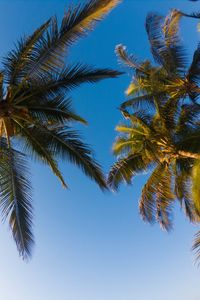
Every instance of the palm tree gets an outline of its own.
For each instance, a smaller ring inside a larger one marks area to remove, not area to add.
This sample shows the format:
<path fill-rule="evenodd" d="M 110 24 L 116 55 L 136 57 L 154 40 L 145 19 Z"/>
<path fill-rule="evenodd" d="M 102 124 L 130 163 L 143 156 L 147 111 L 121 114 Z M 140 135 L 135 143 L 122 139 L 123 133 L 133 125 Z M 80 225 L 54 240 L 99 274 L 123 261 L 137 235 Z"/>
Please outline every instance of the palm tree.
<path fill-rule="evenodd" d="M 152 172 L 143 188 L 139 205 L 141 214 L 144 220 L 150 222 L 158 221 L 163 229 L 170 230 L 172 225 L 172 206 L 177 198 L 191 222 L 196 222 L 199 211 L 199 197 L 200 189 L 198 183 L 198 177 L 200 170 L 200 143 L 198 142 L 194 145 L 195 136 L 199 128 L 197 121 L 200 114 L 200 110 L 191 116 L 190 105 L 184 105 L 181 112 L 177 113 L 176 118 L 171 119 L 169 123 L 165 115 L 166 107 L 163 108 L 160 102 L 155 100 L 159 110 L 155 113 L 147 112 L 140 110 L 130 114 L 124 111 L 124 115 L 128 122 L 121 124 L 115 128 L 120 133 L 113 146 L 113 152 L 119 159 L 113 166 L 110 171 L 108 179 L 109 186 L 114 190 L 118 189 L 120 183 L 125 182 L 130 185 L 134 176 L 143 173 Z"/>
<path fill-rule="evenodd" d="M 10 227 L 20 255 L 24 258 L 30 257 L 33 242 L 32 225 L 31 185 L 26 159 L 33 158 L 49 166 L 54 174 L 58 177 L 64 187 L 68 187 L 58 167 L 58 158 L 68 161 L 78 166 L 88 176 L 97 183 L 102 190 L 107 188 L 101 168 L 94 158 L 93 153 L 89 146 L 83 142 L 76 131 L 72 129 L 72 123 L 77 122 L 86 123 L 86 121 L 74 112 L 71 106 L 71 101 L 68 94 L 73 89 L 86 82 L 94 83 L 107 78 L 113 78 L 122 73 L 108 69 L 96 69 L 80 63 L 72 65 L 64 63 L 70 46 L 93 29 L 96 22 L 101 20 L 108 12 L 118 4 L 121 0 L 91 0 L 82 5 L 71 6 L 65 14 L 59 27 L 56 17 L 51 18 L 41 26 L 31 35 L 20 40 L 14 50 L 10 51 L 4 59 L 0 75 L 0 188 L 1 194 L 0 203 L 3 219 L 8 218 Z"/>
<path fill-rule="evenodd" d="M 116 51 L 121 60 L 134 71 L 133 79 L 126 92 L 129 97 L 120 107 L 123 117 L 129 121 L 116 127 L 119 134 L 113 146 L 113 152 L 118 158 L 117 162 L 112 166 L 108 178 L 108 184 L 113 190 L 117 190 L 121 182 L 125 182 L 131 185 L 133 177 L 144 172 L 150 174 L 146 183 L 143 187 L 139 204 L 140 212 L 144 220 L 148 222 L 159 222 L 162 228 L 168 230 L 172 229 L 172 210 L 174 202 L 178 200 L 190 221 L 195 223 L 199 222 L 200 210 L 200 189 L 199 185 L 200 167 L 200 129 L 199 125 L 200 107 L 198 100 L 200 90 L 199 86 L 200 62 L 200 47 L 195 51 L 191 65 L 187 69 L 186 57 L 178 35 L 179 21 L 182 16 L 199 17 L 199 14 L 187 15 L 174 9 L 165 19 L 155 14 L 148 14 L 146 22 L 146 28 L 152 52 L 156 65 L 147 60 L 140 62 L 132 55 L 127 55 L 126 48 L 121 45 L 117 46 Z M 197 252 L 200 259 L 200 233 L 198 233 L 193 247 Z"/>

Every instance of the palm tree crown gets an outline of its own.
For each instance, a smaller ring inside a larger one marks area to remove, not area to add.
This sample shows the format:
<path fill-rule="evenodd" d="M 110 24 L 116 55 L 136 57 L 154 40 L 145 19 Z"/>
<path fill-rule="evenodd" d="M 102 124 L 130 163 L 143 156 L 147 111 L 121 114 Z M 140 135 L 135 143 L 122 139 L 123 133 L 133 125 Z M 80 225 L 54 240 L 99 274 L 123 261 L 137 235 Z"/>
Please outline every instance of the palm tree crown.
<path fill-rule="evenodd" d="M 1 148 L 0 157 L 1 161 L 0 168 L 0 185 L 1 193 L 0 206 L 4 218 L 8 217 L 13 236 L 20 254 L 25 258 L 30 257 L 33 241 L 32 224 L 31 186 L 27 164 L 27 160 L 30 156 L 49 166 L 54 174 L 60 179 L 64 187 L 67 186 L 58 167 L 58 158 L 71 162 L 81 168 L 85 174 L 95 181 L 103 191 L 107 187 L 100 166 L 95 160 L 91 149 L 81 139 L 76 131 L 71 128 L 72 122 L 87 122 L 73 111 L 68 93 L 73 89 L 86 82 L 94 83 L 103 79 L 118 76 L 120 72 L 107 69 L 97 69 L 78 63 L 73 65 L 65 64 L 66 56 L 70 46 L 93 29 L 96 22 L 101 20 L 106 14 L 120 2 L 119 0 L 91 0 L 82 5 L 71 6 L 65 14 L 59 27 L 56 17 L 52 17 L 35 31 L 32 35 L 20 40 L 14 50 L 10 51 L 3 61 L 3 67 L 0 73 L 0 140 Z"/>
<path fill-rule="evenodd" d="M 127 101 L 123 102 L 120 109 L 127 122 L 116 127 L 119 134 L 113 146 L 113 152 L 118 158 L 117 162 L 111 168 L 108 179 L 109 186 L 113 189 L 117 189 L 122 180 L 131 185 L 134 175 L 148 171 L 151 173 L 143 188 L 139 204 L 140 212 L 144 220 L 150 222 L 159 222 L 162 228 L 169 230 L 172 226 L 172 210 L 175 200 L 179 201 L 190 221 L 199 223 L 200 209 L 200 190 L 199 186 L 200 162 L 200 148 L 199 137 L 200 129 L 199 125 L 200 107 L 198 100 L 200 90 L 199 86 L 200 62 L 200 48 L 198 47 L 194 54 L 193 61 L 188 69 L 186 57 L 178 32 L 180 17 L 185 16 L 199 18 L 199 14 L 188 15 L 173 9 L 166 19 L 156 14 L 148 14 L 146 21 L 146 28 L 155 64 L 147 60 L 140 62 L 132 55 L 127 55 L 126 48 L 121 45 L 117 46 L 116 51 L 121 60 L 134 71 L 133 79 L 126 92 L 129 97 Z M 200 240 L 198 235 L 193 248 L 198 248 Z"/>

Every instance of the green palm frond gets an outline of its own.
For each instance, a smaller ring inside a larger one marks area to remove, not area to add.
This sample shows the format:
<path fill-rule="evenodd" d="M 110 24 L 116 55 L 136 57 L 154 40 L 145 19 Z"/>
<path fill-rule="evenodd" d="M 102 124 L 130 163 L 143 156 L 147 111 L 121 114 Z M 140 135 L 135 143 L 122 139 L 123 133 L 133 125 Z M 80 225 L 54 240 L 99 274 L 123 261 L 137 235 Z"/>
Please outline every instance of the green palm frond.
<path fill-rule="evenodd" d="M 180 104 L 179 106 L 180 100 L 180 98 L 179 97 L 175 98 L 172 97 L 167 100 L 166 103 L 161 106 L 159 106 L 159 115 L 164 124 L 167 131 L 170 132 L 171 130 L 176 128 L 177 122 L 179 118 L 180 108 Z"/>
<path fill-rule="evenodd" d="M 41 146 L 39 151 L 43 149 L 48 154 L 52 162 L 54 158 L 59 159 L 66 160 L 78 166 L 89 177 L 97 183 L 102 190 L 108 189 L 100 166 L 93 157 L 93 153 L 89 146 L 81 141 L 80 137 L 76 131 L 72 131 L 66 126 L 55 127 L 53 126 L 49 128 L 40 125 L 36 123 L 33 127 L 28 128 L 24 128 L 25 136 L 29 136 L 29 142 L 32 138 L 39 143 L 41 140 Z M 61 175 L 58 170 L 53 168 L 53 170 L 58 177 L 63 181 Z M 44 154 L 39 153 L 40 157 Z M 46 161 L 52 167 L 48 160 Z M 38 151 L 36 146 L 35 151 Z M 33 147 L 35 144 L 33 140 Z M 43 157 L 46 159 L 47 155 Z M 24 149 L 25 152 L 27 149 Z"/>
<path fill-rule="evenodd" d="M 126 119 L 130 120 L 132 124 L 137 124 L 143 128 L 143 130 L 147 132 L 147 133 L 153 131 L 153 127 L 151 125 L 151 115 L 146 112 L 147 111 L 141 110 L 140 110 L 132 114 L 130 114 L 125 110 L 121 110 L 122 114 L 125 118 Z"/>
<path fill-rule="evenodd" d="M 58 166 L 57 162 L 51 152 L 49 151 L 48 146 L 48 141 L 47 136 L 41 134 L 41 136 L 34 127 L 29 127 L 25 124 L 24 124 L 22 120 L 16 118 L 14 121 L 15 121 L 20 128 L 21 136 L 25 145 L 24 151 L 32 157 L 36 158 L 43 163 L 48 164 L 54 174 L 58 177 L 64 187 L 67 188 L 67 186 L 59 169 Z"/>
<path fill-rule="evenodd" d="M 34 78 L 37 74 L 48 70 L 55 71 L 62 67 L 63 67 L 64 61 L 66 54 L 67 49 L 75 42 L 81 37 L 85 36 L 88 32 L 92 30 L 97 22 L 103 19 L 115 6 L 121 2 L 120 0 L 90 0 L 83 4 L 79 4 L 74 6 L 69 7 L 63 18 L 60 27 L 58 24 L 57 18 L 55 17 L 51 19 L 51 23 L 49 29 L 43 37 L 42 41 L 35 47 L 34 55 L 32 57 L 32 62 L 29 62 L 26 76 L 28 77 Z"/>
<path fill-rule="evenodd" d="M 175 169 L 176 167 L 175 173 L 174 188 L 174 192 L 177 198 L 180 202 L 181 206 L 183 209 L 186 215 L 189 219 L 192 222 L 196 222 L 197 218 L 193 201 L 192 202 L 191 185 L 191 173 L 193 162 L 191 159 L 177 159 L 176 162 Z"/>
<path fill-rule="evenodd" d="M 192 169 L 192 198 L 194 203 L 195 209 L 198 215 L 200 216 L 200 187 L 199 183 L 200 169 L 200 163 L 198 160 L 194 165 Z"/>
<path fill-rule="evenodd" d="M 174 21 L 172 26 L 168 19 L 168 24 L 165 24 L 165 37 L 162 29 L 165 19 L 161 16 L 154 13 L 149 13 L 146 19 L 146 29 L 150 43 L 151 47 L 151 51 L 154 58 L 156 62 L 160 64 L 166 70 L 170 76 L 174 76 L 176 74 L 182 74 L 185 72 L 186 64 L 186 59 L 183 47 L 180 43 L 177 43 L 177 38 L 174 40 L 173 34 L 177 31 L 175 30 Z M 171 43 L 168 42 L 171 41 Z"/>
<path fill-rule="evenodd" d="M 37 43 L 41 42 L 41 39 L 44 33 L 50 25 L 51 19 L 50 19 L 46 22 L 36 30 L 34 32 L 31 36 L 27 37 L 21 39 L 16 46 L 15 50 L 10 51 L 6 57 L 5 56 L 3 64 L 4 66 L 4 72 L 6 80 L 6 82 L 12 85 L 15 85 L 20 83 L 22 79 L 26 74 L 27 70 L 26 69 L 27 64 L 32 60 L 33 52 Z"/>
<path fill-rule="evenodd" d="M 198 231 L 195 235 L 194 244 L 193 242 L 192 250 L 195 251 L 196 255 L 196 261 L 199 265 L 198 261 L 199 263 L 200 257 L 200 231 Z"/>
<path fill-rule="evenodd" d="M 163 96 L 163 93 L 159 93 L 155 94 L 150 94 L 142 95 L 131 98 L 126 101 L 123 102 L 120 107 L 121 110 L 124 110 L 128 108 L 133 108 L 131 109 L 137 110 L 141 109 L 142 110 L 146 109 L 151 110 L 149 109 L 155 108 L 155 104 L 154 99 L 158 97 Z"/>
<path fill-rule="evenodd" d="M 86 125 L 87 123 L 88 122 L 74 112 L 71 105 L 71 100 L 66 98 L 64 94 L 65 93 L 61 93 L 57 96 L 50 96 L 47 98 L 38 98 L 36 103 L 35 98 L 31 99 L 27 106 L 31 117 L 39 122 L 43 124 L 54 124 L 57 122 L 62 124 L 72 122 L 72 121 L 79 122 Z M 24 107 L 22 106 L 15 106 L 18 107 Z"/>
<path fill-rule="evenodd" d="M 200 134 L 200 129 L 198 125 L 198 127 L 194 129 L 188 126 L 189 127 L 183 128 L 182 128 L 181 132 L 180 130 L 177 137 L 176 146 L 178 150 L 181 150 L 189 152 L 192 154 L 200 154 L 200 138 L 199 140 Z M 199 158 L 198 156 L 197 158 Z"/>
<path fill-rule="evenodd" d="M 148 64 L 140 62 L 134 55 L 129 55 L 126 50 L 126 47 L 120 44 L 116 46 L 116 53 L 117 55 L 123 63 L 132 69 L 142 74 L 148 74 L 148 68 L 145 68 L 145 66 L 149 66 L 149 61 Z"/>
<path fill-rule="evenodd" d="M 2 213 L 4 219 L 8 218 L 13 237 L 16 243 L 19 252 L 22 257 L 26 259 L 31 256 L 31 251 L 33 242 L 32 225 L 32 214 L 33 216 L 32 207 L 31 190 L 30 175 L 27 167 L 27 163 L 26 158 L 23 154 L 18 151 L 14 150 L 7 141 L 3 138 L 1 138 L 0 143 L 0 149 L 1 147 L 0 156 L 1 163 L 0 166 L 0 185 L 1 195 L 0 206 Z"/>
<path fill-rule="evenodd" d="M 48 97 L 50 93 L 57 94 L 61 92 L 65 92 L 66 93 L 84 83 L 95 83 L 104 79 L 110 78 L 114 78 L 123 73 L 114 70 L 106 69 L 97 69 L 78 63 L 80 64 L 73 65 L 63 69 L 57 73 L 50 72 L 46 72 L 45 76 L 40 76 L 30 81 L 28 85 L 24 86 L 24 85 L 21 86 L 21 90 L 19 90 L 18 95 L 14 93 L 14 97 L 13 102 L 16 104 L 25 104 L 34 98 L 37 103 L 37 97 Z"/>
<path fill-rule="evenodd" d="M 82 142 L 80 136 L 76 131 L 68 129 L 65 127 L 58 128 L 48 130 L 46 128 L 44 132 L 49 139 L 48 146 L 49 151 L 57 157 L 61 157 L 64 160 L 66 160 L 74 164 L 80 168 L 85 174 L 97 183 L 102 190 L 106 190 L 107 188 L 103 173 L 100 166 L 96 161 L 93 153 L 90 147 L 86 144 Z"/>
<path fill-rule="evenodd" d="M 200 45 L 198 45 L 198 46 L 195 52 L 194 51 L 193 59 L 187 74 L 187 79 L 191 82 L 195 84 L 198 84 L 200 80 Z M 198 91 L 194 91 L 195 94 L 199 94 Z"/>
<path fill-rule="evenodd" d="M 144 221 L 151 223 L 156 221 L 160 224 L 163 229 L 170 230 L 172 225 L 171 222 L 171 216 L 172 212 L 171 207 L 174 200 L 174 196 L 171 190 L 171 184 L 172 180 L 171 173 L 167 165 L 163 163 L 158 165 L 154 170 L 149 178 L 142 191 L 142 195 L 139 203 L 140 211 Z"/>
<path fill-rule="evenodd" d="M 109 187 L 113 190 L 117 190 L 119 186 L 123 181 L 127 183 L 127 184 L 131 184 L 131 179 L 136 175 L 142 172 L 146 171 L 150 163 L 150 161 L 144 161 L 144 160 L 141 154 L 136 153 L 124 158 L 119 159 L 112 167 L 109 173 L 107 182 Z"/>
<path fill-rule="evenodd" d="M 128 155 L 131 153 L 138 153 L 143 150 L 146 141 L 145 140 L 146 134 L 141 126 L 132 126 L 125 124 L 121 124 L 116 127 L 116 129 L 120 134 L 121 132 L 121 136 L 117 137 L 117 138 L 113 145 L 113 152 L 116 156 L 119 155 Z"/>

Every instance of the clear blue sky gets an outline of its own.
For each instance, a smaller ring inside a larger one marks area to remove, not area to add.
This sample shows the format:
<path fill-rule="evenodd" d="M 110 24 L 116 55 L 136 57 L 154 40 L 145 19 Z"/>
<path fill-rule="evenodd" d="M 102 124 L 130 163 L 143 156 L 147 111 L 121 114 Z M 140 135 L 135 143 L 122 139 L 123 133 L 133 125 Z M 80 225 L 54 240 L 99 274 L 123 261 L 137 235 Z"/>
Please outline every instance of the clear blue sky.
<path fill-rule="evenodd" d="M 38 165 L 32 167 L 34 191 L 35 219 L 35 233 L 36 245 L 32 259 L 27 265 L 19 257 L 6 224 L 0 227 L 0 298 L 4 300 L 175 300 L 200 300 L 200 270 L 193 266 L 193 256 L 190 249 L 194 232 L 198 229 L 186 222 L 180 210 L 176 208 L 174 231 L 169 234 L 161 231 L 158 225 L 153 226 L 143 223 L 138 213 L 138 200 L 145 178 L 141 176 L 136 178 L 132 187 L 122 187 L 118 194 L 103 193 L 77 169 L 70 165 L 62 165 L 62 169 L 71 189 L 65 192 L 49 170 Z M 121 69 L 114 54 L 115 45 L 121 43 L 127 45 L 129 50 L 143 58 L 149 57 L 149 49 L 144 27 L 145 17 L 148 11 L 156 11 L 166 14 L 170 8 L 179 8 L 185 11 L 199 10 L 200 4 L 182 0 L 126 0 L 99 24 L 94 32 L 71 49 L 69 61 L 79 61 L 102 67 L 111 67 Z M 95 86 L 86 85 L 73 92 L 74 106 L 79 114 L 88 119 L 90 125 L 81 129 L 85 138 L 93 147 L 106 172 L 114 160 L 111 151 L 112 142 L 115 136 L 114 128 L 120 119 L 120 114 L 117 108 L 124 99 L 124 91 L 131 78 L 125 75 L 118 79 L 101 82 Z M 60 19 L 70 0 L 4 1 L 0 0 L 0 55 L 4 56 L 22 34 L 29 33 L 52 15 L 56 13 Z M 196 29 L 196 21 L 188 20 L 182 23 L 183 38 L 188 48 L 189 57 L 195 48 L 200 34 Z"/>

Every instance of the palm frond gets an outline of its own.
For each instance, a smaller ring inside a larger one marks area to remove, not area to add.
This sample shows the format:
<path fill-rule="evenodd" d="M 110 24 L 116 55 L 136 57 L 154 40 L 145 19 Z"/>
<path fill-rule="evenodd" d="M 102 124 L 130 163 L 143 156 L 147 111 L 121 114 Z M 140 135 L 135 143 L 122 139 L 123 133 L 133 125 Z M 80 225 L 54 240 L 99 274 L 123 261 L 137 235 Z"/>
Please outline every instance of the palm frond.
<path fill-rule="evenodd" d="M 147 14 L 146 23 L 146 29 L 150 43 L 151 47 L 151 51 L 154 58 L 156 62 L 160 64 L 166 70 L 170 76 L 174 76 L 176 73 L 181 74 L 185 72 L 186 64 L 186 58 L 183 47 L 180 43 L 174 42 L 169 44 L 169 35 L 167 35 L 167 42 L 165 39 L 162 29 L 164 22 L 164 18 L 161 16 L 154 13 Z M 170 22 L 169 21 L 168 27 L 168 31 L 165 28 L 165 33 L 170 32 L 168 32 L 170 27 L 173 32 L 172 27 L 169 26 Z"/>
<path fill-rule="evenodd" d="M 51 19 L 50 19 L 46 22 L 36 30 L 34 32 L 31 36 L 27 37 L 21 39 L 16 46 L 15 50 L 10 51 L 6 57 L 5 56 L 3 64 L 4 66 L 4 71 L 6 83 L 10 83 L 8 84 L 13 85 L 19 84 L 22 79 L 25 75 L 27 70 L 26 69 L 27 64 L 32 60 L 33 52 L 36 45 L 41 39 L 44 33 L 50 25 Z"/>
<path fill-rule="evenodd" d="M 200 216 L 200 187 L 199 183 L 200 173 L 200 162 L 198 161 L 196 161 L 192 169 L 192 198 L 194 203 L 195 209 L 198 215 Z"/>
<path fill-rule="evenodd" d="M 174 188 L 174 192 L 177 198 L 180 202 L 181 206 L 183 209 L 186 215 L 189 219 L 192 222 L 196 222 L 196 214 L 194 204 L 192 200 L 191 189 L 191 179 L 190 177 L 191 173 L 192 163 L 190 159 L 177 159 L 176 162 L 176 166 Z"/>
<path fill-rule="evenodd" d="M 151 94 L 142 95 L 134 97 L 123 102 L 120 107 L 121 110 L 124 110 L 128 108 L 137 109 L 135 110 L 141 109 L 143 110 L 144 108 L 149 109 L 154 108 L 154 97 L 157 96 L 158 95 Z M 161 95 L 159 94 L 158 94 L 159 97 Z"/>
<path fill-rule="evenodd" d="M 109 173 L 107 182 L 109 187 L 113 190 L 117 190 L 119 186 L 123 181 L 127 183 L 127 184 L 131 184 L 131 179 L 136 175 L 139 173 L 146 171 L 150 162 L 148 161 L 144 161 L 142 155 L 136 153 L 123 158 L 118 160 L 112 167 Z"/>
<path fill-rule="evenodd" d="M 191 83 L 198 84 L 200 79 L 200 43 L 194 53 L 192 62 L 189 69 L 186 77 Z M 193 87 L 193 91 L 194 93 L 197 92 Z"/>
<path fill-rule="evenodd" d="M 133 125 L 137 124 L 142 127 L 145 132 L 150 133 L 148 132 L 153 132 L 154 129 L 153 128 L 151 125 L 152 118 L 151 118 L 150 114 L 147 114 L 146 111 L 142 110 L 140 110 L 132 114 L 130 114 L 125 110 L 121 110 L 121 112 L 125 119 L 131 120 L 130 121 Z"/>
<path fill-rule="evenodd" d="M 126 156 L 132 153 L 139 153 L 144 150 L 145 146 L 147 146 L 147 142 L 146 138 L 147 134 L 143 129 L 142 127 L 138 125 L 133 125 L 121 124 L 116 127 L 116 132 L 117 130 L 120 134 L 116 139 L 114 143 L 112 148 L 113 152 L 116 156 L 120 155 L 121 156 Z M 146 147 L 146 151 L 147 149 L 149 147 Z"/>
<path fill-rule="evenodd" d="M 166 16 L 164 23 L 162 28 L 166 45 L 166 46 L 170 47 L 171 45 L 176 44 L 180 42 L 178 33 L 179 31 L 179 26 L 180 20 L 183 15 L 180 10 L 174 9 L 172 10 L 171 10 L 170 14 Z"/>
<path fill-rule="evenodd" d="M 183 12 L 181 12 L 183 16 L 192 18 L 196 18 L 199 19 L 200 17 L 200 12 L 195 12 L 188 14 L 187 14 Z"/>
<path fill-rule="evenodd" d="M 13 237 L 15 241 L 19 252 L 22 257 L 26 259 L 30 257 L 33 243 L 32 224 L 32 218 L 31 189 L 31 184 L 29 179 L 30 175 L 27 167 L 27 163 L 26 159 L 24 155 L 18 151 L 14 150 L 7 141 L 3 138 L 1 138 L 0 143 L 1 154 L 0 175 L 0 189 L 1 193 L 0 206 L 2 213 L 4 219 L 9 218 L 9 223 L 12 233 Z"/>
<path fill-rule="evenodd" d="M 157 221 L 164 230 L 170 230 L 172 226 L 171 217 L 172 212 L 171 208 L 174 198 L 171 188 L 172 180 L 171 173 L 167 165 L 164 163 L 158 165 L 154 170 L 144 187 L 142 191 L 142 194 L 139 205 L 141 214 L 144 220 L 151 223 Z"/>
<path fill-rule="evenodd" d="M 97 183 L 102 190 L 106 190 L 107 186 L 100 166 L 93 157 L 93 153 L 89 146 L 81 141 L 80 137 L 76 131 L 72 131 L 66 126 L 55 127 L 53 126 L 48 127 L 35 123 L 33 127 L 29 127 L 30 140 L 32 135 L 36 141 L 41 141 L 41 148 L 43 147 L 48 154 L 51 155 L 51 160 L 53 157 L 59 159 L 66 160 L 76 165 L 89 177 Z M 25 133 L 27 136 L 27 127 Z"/>
<path fill-rule="evenodd" d="M 80 122 L 86 125 L 87 123 L 88 122 L 78 115 L 72 110 L 71 103 L 70 99 L 66 99 L 64 93 L 61 93 L 57 96 L 52 96 L 54 97 L 49 96 L 47 100 L 46 96 L 45 98 L 38 98 L 36 102 L 34 98 L 30 100 L 26 106 L 28 110 L 30 115 L 34 120 L 43 124 L 55 124 L 55 122 L 57 122 L 61 124 L 72 122 Z M 15 107 L 20 109 L 22 107 L 23 109 L 23 106 L 17 106 Z"/>
<path fill-rule="evenodd" d="M 65 92 L 66 93 L 84 83 L 95 83 L 104 79 L 110 78 L 114 78 L 118 76 L 123 73 L 114 70 L 106 69 L 97 69 L 81 64 L 77 64 L 63 69 L 57 73 L 51 72 L 46 72 L 45 76 L 40 76 L 35 78 L 30 81 L 29 85 L 25 86 L 22 85 L 21 90 L 15 97 L 13 101 L 16 104 L 27 103 L 31 99 L 39 97 L 46 97 L 50 94 L 57 94 L 61 92 Z"/>
<path fill-rule="evenodd" d="M 49 165 L 52 170 L 52 171 L 58 178 L 61 182 L 63 186 L 63 187 L 67 188 L 67 186 L 59 169 L 58 166 L 57 162 L 49 150 L 47 145 L 48 141 L 47 137 L 43 134 L 44 135 L 39 135 L 39 132 L 36 131 L 34 127 L 29 127 L 25 124 L 19 118 L 15 118 L 14 120 L 19 127 L 21 132 L 21 136 L 25 145 L 25 147 L 23 150 L 27 153 L 31 154 L 31 156 L 36 158 L 40 160 L 42 162 L 48 165 Z"/>
<path fill-rule="evenodd" d="M 68 161 L 76 165 L 89 177 L 97 183 L 102 190 L 106 190 L 107 186 L 100 166 L 95 159 L 92 151 L 88 145 L 82 142 L 80 137 L 76 131 L 69 130 L 65 127 L 61 127 L 59 128 L 51 129 L 49 130 L 45 129 L 44 133 L 49 139 L 48 145 L 49 151 L 56 156 Z"/>
<path fill-rule="evenodd" d="M 81 37 L 85 36 L 88 32 L 92 30 L 97 22 L 103 19 L 115 6 L 121 2 L 120 0 L 90 0 L 85 3 L 69 7 L 64 16 L 61 23 L 61 26 L 59 27 L 56 17 L 52 18 L 49 31 L 47 31 L 46 36 L 44 34 L 42 41 L 38 45 L 35 51 L 34 56 L 31 63 L 29 63 L 29 69 L 27 73 L 27 77 L 33 77 L 37 74 L 49 70 L 55 71 L 59 69 L 63 66 L 64 59 L 68 48 Z"/>
<path fill-rule="evenodd" d="M 183 134 L 189 132 L 191 133 L 192 127 L 193 129 L 198 121 L 200 113 L 200 108 L 199 104 L 195 103 L 193 104 L 183 104 L 181 107 L 179 115 L 176 126 L 176 129 L 177 133 L 181 133 Z"/>
<path fill-rule="evenodd" d="M 3 99 L 4 95 L 4 76 L 3 72 L 0 72 L 0 99 Z"/>
<path fill-rule="evenodd" d="M 198 231 L 195 235 L 194 244 L 193 242 L 192 250 L 195 251 L 196 257 L 196 264 L 197 262 L 199 266 L 200 254 L 200 231 Z"/>
<path fill-rule="evenodd" d="M 143 74 L 148 74 L 148 70 L 145 68 L 144 67 L 145 64 L 141 62 L 139 62 L 137 58 L 133 55 L 129 55 L 126 50 L 126 47 L 120 44 L 121 45 L 117 45 L 115 50 L 117 55 L 123 63 L 129 67 L 134 70 L 142 73 Z"/>

